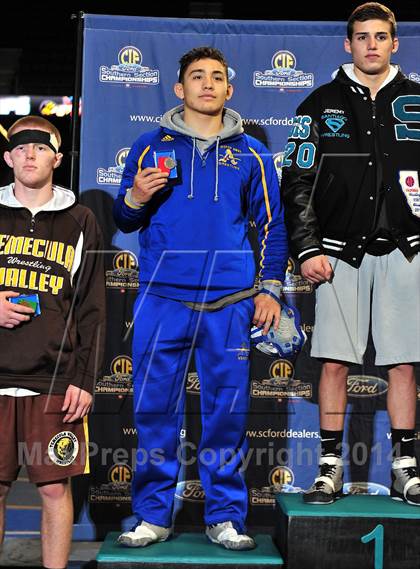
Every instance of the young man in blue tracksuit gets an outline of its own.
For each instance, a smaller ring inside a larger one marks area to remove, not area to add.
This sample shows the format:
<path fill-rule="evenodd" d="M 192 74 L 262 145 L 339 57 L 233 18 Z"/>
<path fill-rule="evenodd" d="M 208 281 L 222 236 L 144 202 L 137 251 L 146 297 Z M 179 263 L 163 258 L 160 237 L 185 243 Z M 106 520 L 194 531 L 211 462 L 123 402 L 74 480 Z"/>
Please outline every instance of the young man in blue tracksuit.
<path fill-rule="evenodd" d="M 141 456 L 150 458 L 138 462 L 133 483 L 133 510 L 138 520 L 135 528 L 119 536 L 120 543 L 135 547 L 166 540 L 172 532 L 173 504 L 180 465 L 177 453 L 184 401 L 183 385 L 193 347 L 201 386 L 202 435 L 198 455 L 200 476 L 205 494 L 205 520 L 208 539 L 230 549 L 250 549 L 256 546 L 253 539 L 245 534 L 247 492 L 240 466 L 246 450 L 246 422 L 249 394 L 249 334 L 252 321 L 268 330 L 271 324 L 278 328 L 280 313 L 279 297 L 287 259 L 287 241 L 277 177 L 271 155 L 259 141 L 244 134 L 239 114 L 223 106 L 234 90 L 228 81 L 227 65 L 222 53 L 212 47 L 194 48 L 180 59 L 179 81 L 173 89 L 184 104 L 165 113 L 159 128 L 140 137 L 133 145 L 127 158 L 120 191 L 113 208 L 117 225 L 124 232 L 139 231 L 140 292 L 135 307 L 133 349 L 135 419 Z M 251 247 L 247 236 L 250 217 L 256 221 L 261 252 L 260 265 L 257 272 Z M 208 461 L 209 449 L 215 460 Z"/>

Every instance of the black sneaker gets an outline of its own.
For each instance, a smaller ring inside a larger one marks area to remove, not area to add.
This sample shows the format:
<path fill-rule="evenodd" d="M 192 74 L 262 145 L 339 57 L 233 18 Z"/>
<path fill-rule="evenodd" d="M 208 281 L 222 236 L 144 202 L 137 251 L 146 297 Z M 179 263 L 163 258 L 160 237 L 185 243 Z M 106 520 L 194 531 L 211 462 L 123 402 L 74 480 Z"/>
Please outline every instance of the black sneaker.
<path fill-rule="evenodd" d="M 420 483 L 419 470 L 417 464 L 416 458 L 407 456 L 395 459 L 392 461 L 391 479 L 391 499 L 403 501 L 411 505 L 420 506 Z"/>
<path fill-rule="evenodd" d="M 331 454 L 320 457 L 319 474 L 310 488 L 303 493 L 303 501 L 308 504 L 320 505 L 331 504 L 338 499 L 342 497 L 343 493 L 343 462 L 341 458 Z"/>

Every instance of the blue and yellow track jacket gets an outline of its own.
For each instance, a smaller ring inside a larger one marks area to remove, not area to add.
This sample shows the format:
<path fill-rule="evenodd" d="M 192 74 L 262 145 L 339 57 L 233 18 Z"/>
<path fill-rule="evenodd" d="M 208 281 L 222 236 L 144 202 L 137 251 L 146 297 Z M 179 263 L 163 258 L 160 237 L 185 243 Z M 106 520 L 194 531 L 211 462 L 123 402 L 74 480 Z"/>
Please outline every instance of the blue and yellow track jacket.
<path fill-rule="evenodd" d="M 287 258 L 287 237 L 284 222 L 278 180 L 271 154 L 261 142 L 243 132 L 240 115 L 229 109 L 224 110 L 224 127 L 220 135 L 208 141 L 191 132 L 182 120 L 182 107 L 178 107 L 166 113 L 159 128 L 143 135 L 135 141 L 127 157 L 120 190 L 114 205 L 114 217 L 118 228 L 125 232 L 139 231 L 140 290 L 183 301 L 212 302 L 220 298 L 254 286 L 255 278 L 264 283 L 283 281 Z M 144 205 L 136 206 L 130 199 L 130 188 L 139 169 L 156 166 L 156 153 L 171 153 L 175 153 L 176 178 Z M 248 237 L 251 219 L 256 223 L 260 252 L 259 268 L 257 267 Z"/>

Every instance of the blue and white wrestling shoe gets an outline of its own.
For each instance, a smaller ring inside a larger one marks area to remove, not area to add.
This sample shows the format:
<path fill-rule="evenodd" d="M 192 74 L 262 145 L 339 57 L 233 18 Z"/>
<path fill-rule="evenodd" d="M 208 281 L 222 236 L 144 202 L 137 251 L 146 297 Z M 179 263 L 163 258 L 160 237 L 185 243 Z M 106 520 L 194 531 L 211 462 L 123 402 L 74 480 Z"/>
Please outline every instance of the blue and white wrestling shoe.
<path fill-rule="evenodd" d="M 306 334 L 301 328 L 299 311 L 294 307 L 289 306 L 280 300 L 281 312 L 280 324 L 277 331 L 271 326 L 267 334 L 263 334 L 264 327 L 253 326 L 251 330 L 251 345 L 254 346 L 263 353 L 272 356 L 286 358 L 298 354 L 307 340 Z"/>

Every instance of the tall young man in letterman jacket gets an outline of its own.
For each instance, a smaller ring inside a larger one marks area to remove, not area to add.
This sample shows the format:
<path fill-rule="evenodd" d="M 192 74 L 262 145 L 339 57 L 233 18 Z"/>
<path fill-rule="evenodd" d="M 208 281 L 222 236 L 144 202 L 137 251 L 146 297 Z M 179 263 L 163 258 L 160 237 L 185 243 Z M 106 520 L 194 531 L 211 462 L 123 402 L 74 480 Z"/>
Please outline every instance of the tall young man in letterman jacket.
<path fill-rule="evenodd" d="M 357 7 L 349 18 L 345 50 L 352 55 L 353 63 L 341 66 L 334 80 L 313 92 L 300 106 L 285 153 L 283 187 L 287 223 L 293 253 L 300 260 L 302 275 L 317 286 L 315 323 L 311 355 L 323 360 L 319 391 L 321 443 L 320 473 L 304 496 L 306 503 L 331 503 L 341 495 L 343 466 L 340 454 L 346 404 L 346 380 L 350 363 L 362 363 L 368 336 L 370 313 L 377 365 L 389 366 L 388 408 L 392 429 L 393 452 L 391 497 L 420 506 L 420 481 L 414 450 L 414 437 L 416 406 L 416 385 L 413 363 L 420 361 L 420 210 L 419 195 L 420 139 L 420 85 L 407 79 L 390 60 L 398 48 L 395 18 L 392 12 L 381 4 L 370 2 Z"/>
<path fill-rule="evenodd" d="M 114 209 L 117 225 L 124 231 L 138 231 L 140 244 L 140 294 L 136 302 L 133 347 L 135 417 L 140 447 L 149 459 L 137 466 L 133 484 L 133 509 L 138 521 L 136 527 L 120 536 L 120 542 L 129 546 L 142 546 L 167 539 L 172 531 L 173 503 L 180 465 L 177 456 L 183 409 L 183 384 L 193 346 L 201 385 L 202 433 L 198 459 L 200 475 L 205 494 L 205 520 L 209 539 L 229 549 L 249 549 L 255 546 L 253 539 L 245 534 L 247 491 L 241 470 L 241 455 L 246 452 L 246 423 L 249 394 L 249 354 L 251 321 L 267 328 L 279 324 L 279 295 L 287 259 L 287 241 L 276 173 L 271 154 L 258 140 L 244 134 L 240 116 L 223 105 L 231 98 L 233 89 L 228 80 L 228 66 L 220 51 L 205 47 L 191 50 L 181 58 L 179 78 L 174 91 L 184 104 L 165 113 L 159 128 L 140 137 L 134 144 L 127 158 L 122 184 Z M 256 221 L 261 248 L 260 291 L 254 289 L 255 264 L 247 235 L 250 216 Z M 153 452 L 162 449 L 163 460 L 153 461 Z M 214 460 L 205 460 L 205 452 L 210 450 Z"/>
<path fill-rule="evenodd" d="M 14 183 L 0 189 L 0 542 L 4 534 L 5 500 L 11 484 L 17 477 L 22 462 L 26 462 L 29 480 L 37 485 L 42 499 L 42 520 L 41 535 L 43 565 L 49 569 L 65 568 L 69 556 L 74 512 L 69 477 L 89 472 L 87 415 L 91 405 L 96 369 L 102 353 L 105 299 L 100 230 L 91 211 L 75 202 L 74 194 L 66 189 L 52 184 L 53 172 L 61 163 L 62 155 L 59 151 L 61 138 L 57 128 L 44 118 L 29 116 L 16 121 L 8 131 L 9 147 L 3 158 L 14 172 Z"/>

